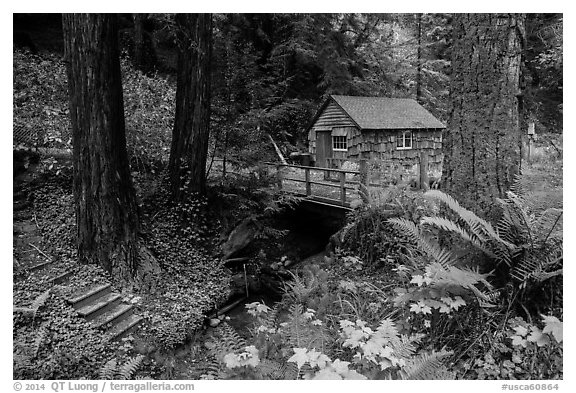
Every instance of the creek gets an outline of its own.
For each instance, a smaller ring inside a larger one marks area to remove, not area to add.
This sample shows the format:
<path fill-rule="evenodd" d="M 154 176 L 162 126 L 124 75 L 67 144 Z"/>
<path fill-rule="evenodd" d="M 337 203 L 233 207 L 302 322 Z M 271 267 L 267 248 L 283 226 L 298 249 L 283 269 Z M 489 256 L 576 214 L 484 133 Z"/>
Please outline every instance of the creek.
<path fill-rule="evenodd" d="M 324 211 L 319 212 L 305 206 L 299 206 L 294 209 L 288 210 L 278 214 L 267 224 L 276 230 L 285 231 L 285 234 L 274 242 L 268 241 L 256 241 L 243 251 L 243 256 L 248 256 L 249 260 L 234 267 L 239 282 L 237 286 L 248 284 L 248 297 L 244 288 L 239 290 L 220 310 L 224 309 L 221 314 L 226 315 L 226 322 L 236 329 L 238 333 L 244 336 L 249 335 L 248 327 L 252 327 L 253 317 L 246 312 L 245 305 L 254 302 L 262 302 L 271 307 L 275 303 L 281 300 L 282 294 L 283 282 L 290 279 L 290 272 L 294 273 L 307 264 L 313 264 L 324 258 L 326 248 L 332 235 L 340 230 L 345 223 L 345 215 L 339 211 L 328 214 Z M 253 265 L 256 263 L 258 267 L 254 272 Z"/>

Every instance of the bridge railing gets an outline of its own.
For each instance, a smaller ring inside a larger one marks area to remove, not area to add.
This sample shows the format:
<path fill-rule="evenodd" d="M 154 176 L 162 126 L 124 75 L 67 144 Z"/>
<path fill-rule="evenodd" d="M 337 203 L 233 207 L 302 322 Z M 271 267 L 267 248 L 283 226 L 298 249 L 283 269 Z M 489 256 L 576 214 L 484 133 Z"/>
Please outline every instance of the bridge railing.
<path fill-rule="evenodd" d="M 278 188 L 285 191 L 301 195 L 319 202 L 347 207 L 350 207 L 350 202 L 355 198 L 359 198 L 358 190 L 361 183 L 366 185 L 367 181 L 367 167 L 365 162 L 361 162 L 358 170 L 348 170 L 275 163 L 266 162 L 265 164 L 269 167 L 275 168 L 276 182 Z"/>
<path fill-rule="evenodd" d="M 265 165 L 276 170 L 275 174 L 277 187 L 282 190 L 304 196 L 315 201 L 349 208 L 352 199 L 365 199 L 365 195 L 359 193 L 360 185 L 364 186 L 366 191 L 370 188 L 386 188 L 393 184 L 414 181 L 417 188 L 428 189 L 428 155 L 423 151 L 415 161 L 416 170 L 403 175 L 397 168 L 407 164 L 388 160 L 379 160 L 373 161 L 363 160 L 353 161 L 353 169 L 334 168 L 339 164 L 334 161 L 329 162 L 330 168 L 266 162 Z"/>

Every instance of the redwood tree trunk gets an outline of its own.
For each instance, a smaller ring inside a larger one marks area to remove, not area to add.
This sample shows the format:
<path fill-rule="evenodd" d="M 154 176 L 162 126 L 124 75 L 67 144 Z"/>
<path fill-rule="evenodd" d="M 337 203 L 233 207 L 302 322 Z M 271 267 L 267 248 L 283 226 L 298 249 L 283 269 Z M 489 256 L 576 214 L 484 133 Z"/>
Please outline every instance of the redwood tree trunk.
<path fill-rule="evenodd" d="M 416 16 L 417 20 L 417 62 L 416 85 L 416 101 L 422 105 L 422 13 L 418 13 Z"/>
<path fill-rule="evenodd" d="M 455 14 L 453 22 L 454 42 L 453 46 L 451 95 L 452 109 L 448 129 L 444 136 L 444 173 L 446 190 L 465 206 L 485 216 L 494 216 L 495 197 L 501 197 L 508 189 L 519 169 L 521 157 L 520 153 L 519 102 L 519 83 L 524 24 L 524 16 L 519 14 Z"/>
<path fill-rule="evenodd" d="M 104 14 L 64 14 L 63 19 L 64 42 L 68 77 L 72 131 L 74 178 L 74 189 L 79 259 L 81 263 L 96 263 L 125 282 L 132 282 L 139 267 L 138 229 L 139 225 L 135 192 L 131 179 L 126 146 L 121 77 L 117 36 L 118 27 L 116 15 Z"/>
<path fill-rule="evenodd" d="M 209 124 L 210 114 L 210 64 L 212 40 L 212 20 L 210 14 L 179 14 L 175 17 L 178 28 L 178 67 L 175 122 L 173 132 L 169 165 L 169 170 L 172 194 L 176 200 L 182 200 L 192 193 L 204 194 L 206 190 L 206 163 L 208 151 Z"/>
<path fill-rule="evenodd" d="M 144 32 L 143 25 L 146 14 L 137 13 L 133 14 L 134 30 L 134 62 L 137 68 L 143 71 L 146 71 L 144 53 L 145 53 Z"/>

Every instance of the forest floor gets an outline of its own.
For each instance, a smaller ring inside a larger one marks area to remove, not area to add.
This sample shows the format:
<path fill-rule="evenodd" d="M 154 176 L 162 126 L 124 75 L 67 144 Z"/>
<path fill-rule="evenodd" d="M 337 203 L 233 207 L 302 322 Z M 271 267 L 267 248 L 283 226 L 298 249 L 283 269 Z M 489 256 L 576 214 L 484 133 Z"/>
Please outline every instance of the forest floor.
<path fill-rule="evenodd" d="M 163 199 L 161 186 L 152 187 L 147 183 L 137 187 L 148 191 L 142 210 L 147 246 L 155 251 L 163 268 L 157 288 L 143 293 L 122 293 L 122 298 L 136 307 L 136 313 L 145 317 L 145 323 L 132 334 L 120 341 L 106 342 L 104 331 L 99 331 L 77 315 L 67 301 L 75 293 L 90 286 L 110 283 L 119 292 L 116 280 L 97 266 L 80 266 L 76 261 L 74 206 L 71 185 L 70 169 L 65 159 L 61 160 L 48 171 L 43 157 L 39 164 L 26 164 L 27 169 L 14 179 L 14 275 L 13 298 L 15 308 L 36 308 L 31 320 L 16 313 L 14 319 L 14 350 L 15 356 L 14 377 L 20 379 L 75 379 L 82 378 L 97 379 L 99 369 L 105 361 L 116 359 L 120 362 L 128 361 L 138 353 L 147 354 L 142 375 L 164 379 L 170 378 L 170 367 L 164 367 L 164 363 L 174 347 L 188 339 L 197 328 L 202 328 L 206 314 L 224 301 L 228 297 L 230 274 L 221 266 L 221 261 L 198 244 L 204 242 L 210 247 L 210 233 L 189 233 L 187 237 L 177 214 Z"/>
<path fill-rule="evenodd" d="M 208 230 L 188 233 L 189 242 L 177 234 L 189 229 L 190 222 L 182 222 L 178 212 L 164 204 L 163 187 L 157 176 L 137 180 L 137 189 L 149 193 L 143 199 L 143 215 L 150 245 L 159 255 L 166 272 L 163 276 L 162 289 L 151 295 L 124 295 L 137 306 L 138 312 L 148 320 L 144 327 L 120 342 L 102 343 L 101 333 L 75 315 L 74 311 L 65 301 L 66 297 L 88 283 L 113 283 L 114 279 L 97 267 L 77 266 L 74 244 L 74 221 L 70 174 L 63 163 L 46 172 L 42 162 L 31 166 L 14 181 L 15 206 L 14 223 L 14 307 L 29 307 L 49 288 L 53 288 L 48 299 L 37 311 L 31 323 L 15 315 L 14 324 L 15 360 L 14 375 L 19 378 L 97 378 L 98 368 L 111 359 L 126 363 L 137 354 L 145 354 L 145 359 L 139 375 L 159 379 L 196 379 L 202 376 L 209 362 L 205 344 L 214 333 L 204 325 L 204 316 L 227 298 L 230 274 L 201 244 L 217 249 L 218 236 Z M 377 307 L 378 300 L 387 296 L 395 281 L 396 272 L 388 268 L 364 266 L 357 263 L 334 263 L 334 259 L 320 252 L 291 267 L 295 272 L 322 276 L 329 287 L 355 286 L 364 288 L 366 299 L 358 299 L 357 307 Z M 527 187 L 550 206 L 562 208 L 562 159 L 542 159 L 524 163 L 524 176 Z M 229 312 L 229 323 L 245 336 L 253 326 L 251 318 L 245 313 L 244 303 Z M 54 285 L 53 280 L 69 270 L 74 274 L 62 285 Z M 254 295 L 245 302 L 264 300 L 269 306 L 275 299 L 264 294 Z M 198 212 L 206 207 L 201 202 L 189 208 Z M 349 318 L 356 318 L 351 307 Z"/>

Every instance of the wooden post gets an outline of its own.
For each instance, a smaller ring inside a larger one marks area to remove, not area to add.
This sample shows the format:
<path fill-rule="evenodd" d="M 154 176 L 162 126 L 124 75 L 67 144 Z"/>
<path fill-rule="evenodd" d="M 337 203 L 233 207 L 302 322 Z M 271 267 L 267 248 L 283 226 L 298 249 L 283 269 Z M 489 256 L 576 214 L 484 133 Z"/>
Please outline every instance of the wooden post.
<path fill-rule="evenodd" d="M 276 165 L 276 170 L 277 170 L 276 174 L 277 180 L 277 185 L 279 190 L 282 190 L 282 175 L 281 170 L 282 166 L 280 165 Z"/>
<path fill-rule="evenodd" d="M 341 201 L 342 205 L 344 205 L 346 201 L 345 177 L 346 173 L 344 172 L 339 172 L 340 182 L 340 193 Z"/>
<path fill-rule="evenodd" d="M 310 196 L 311 195 L 311 191 L 310 174 L 310 170 L 309 168 L 305 168 L 305 178 L 306 184 L 305 182 L 306 188 L 306 196 Z"/>
<path fill-rule="evenodd" d="M 420 189 L 427 190 L 429 189 L 428 178 L 428 156 L 427 152 L 423 151 L 420 154 L 419 177 L 419 185 Z"/>
<path fill-rule="evenodd" d="M 367 161 L 363 159 L 359 161 L 360 183 L 365 186 L 367 187 L 368 185 L 368 165 Z"/>
<path fill-rule="evenodd" d="M 331 173 L 328 169 L 332 167 L 332 159 L 328 157 L 326 159 L 326 170 L 323 171 L 324 179 L 325 180 L 330 180 L 331 174 Z"/>
<path fill-rule="evenodd" d="M 359 188 L 359 193 L 361 200 L 362 198 L 363 203 L 368 204 L 370 199 L 369 196 L 369 191 L 368 187 L 369 183 L 368 168 L 368 164 L 367 160 L 361 159 L 359 162 L 360 181 Z"/>

